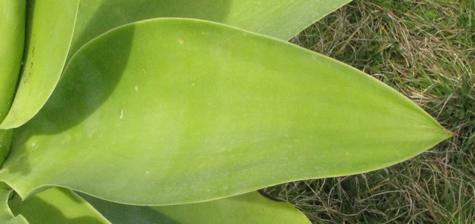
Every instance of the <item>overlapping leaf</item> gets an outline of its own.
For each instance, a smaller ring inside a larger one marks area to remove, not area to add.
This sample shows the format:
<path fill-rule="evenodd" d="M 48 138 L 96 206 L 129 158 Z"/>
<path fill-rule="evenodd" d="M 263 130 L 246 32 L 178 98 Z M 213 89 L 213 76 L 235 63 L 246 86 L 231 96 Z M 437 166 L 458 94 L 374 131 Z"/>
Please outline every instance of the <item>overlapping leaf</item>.
<path fill-rule="evenodd" d="M 104 35 L 85 46 L 72 60 L 53 95 L 39 114 L 30 122 L 15 131 L 11 155 L 0 171 L 0 179 L 5 181 L 23 197 L 41 186 L 55 185 L 67 187 L 113 201 L 140 205 L 164 205 L 196 202 L 227 197 L 255 190 L 267 186 L 295 180 L 353 174 L 377 169 L 402 161 L 418 154 L 451 135 L 421 109 L 405 97 L 362 72 L 334 60 L 281 41 L 210 22 L 180 19 L 156 19 L 125 26 Z"/>
<path fill-rule="evenodd" d="M 5 121 L 0 124 L 0 129 L 7 129 L 19 127 L 33 117 L 44 104 L 55 87 L 64 67 L 67 56 L 71 57 L 74 53 L 88 41 L 109 30 L 125 24 L 145 19 L 160 17 L 178 17 L 197 18 L 219 22 L 266 34 L 284 39 L 288 39 L 315 21 L 351 0 L 330 1 L 320 0 L 261 1 L 249 1 L 211 0 L 201 1 L 187 0 L 171 1 L 163 0 L 159 1 L 153 0 L 74 0 L 70 1 L 58 0 L 30 0 L 28 9 L 27 52 L 20 84 L 11 109 Z M 14 90 L 16 85 L 7 85 Z M 20 38 L 16 38 L 16 42 L 22 42 Z M 10 107 L 11 98 L 7 102 Z"/>
<path fill-rule="evenodd" d="M 99 213 L 87 202 L 68 189 L 52 188 L 35 195 L 23 201 L 17 196 L 12 199 L 9 204 L 14 214 L 21 215 L 27 219 L 30 224 L 107 224 L 111 223 Z"/>
<path fill-rule="evenodd" d="M 0 130 L 0 166 L 1 166 L 8 155 L 10 149 L 13 130 Z"/>
<path fill-rule="evenodd" d="M 17 216 L 14 216 L 10 209 L 8 205 L 8 201 L 11 193 L 12 193 L 12 190 L 10 189 L 2 183 L 0 183 L 0 223 L 5 224 L 28 224 L 27 220 L 22 216 L 21 215 Z"/>
<path fill-rule="evenodd" d="M 299 32 L 324 16 L 352 0 L 289 0 L 281 1 L 271 0 L 249 1 L 215 0 L 177 0 L 173 1 L 161 0 L 81 0 L 76 29 L 72 45 L 70 56 L 78 50 L 82 45 L 108 30 L 130 23 L 142 20 L 163 17 L 173 17 L 192 18 L 217 22 L 229 25 L 286 40 L 290 39 Z"/>
<path fill-rule="evenodd" d="M 273 201 L 264 197 L 257 192 L 253 192 L 246 194 L 213 201 L 186 205 L 162 206 L 149 207 L 143 206 L 133 206 L 117 204 L 101 200 L 87 195 L 82 196 L 114 224 L 147 223 L 180 224 L 211 224 L 216 223 L 239 224 L 245 223 L 248 224 L 285 224 L 289 223 L 296 224 L 311 224 L 306 216 L 287 202 L 279 202 Z"/>
<path fill-rule="evenodd" d="M 0 124 L 6 116 L 10 108 L 13 97 L 16 89 L 16 85 L 19 75 L 20 69 L 24 46 L 25 24 L 25 16 L 26 0 L 4 0 L 0 2 Z"/>
<path fill-rule="evenodd" d="M 28 2 L 26 40 L 26 53 L 20 81 L 13 103 L 7 116 L 0 125 L 0 129 L 6 129 L 15 128 L 23 124 L 33 117 L 45 103 L 54 89 L 62 71 L 65 63 L 73 33 L 77 9 L 79 0 L 32 0 Z M 15 87 L 14 84 L 8 87 Z"/>
<path fill-rule="evenodd" d="M 272 224 L 283 223 L 306 224 L 310 223 L 304 214 L 286 202 L 277 202 L 266 198 L 255 192 L 219 200 L 195 204 L 155 207 L 123 205 L 101 200 L 84 194 L 80 197 L 70 190 L 58 188 L 51 188 L 23 201 L 17 196 L 13 197 L 9 204 L 14 214 L 21 216 L 13 220 L 26 218 L 30 224 L 58 223 L 63 224 L 105 224 L 112 223 L 116 224 L 145 223 L 176 224 L 200 224 L 225 223 Z M 13 216 L 11 212 L 8 212 L 9 216 Z M 2 214 L 0 214 L 0 221 L 2 221 Z"/>

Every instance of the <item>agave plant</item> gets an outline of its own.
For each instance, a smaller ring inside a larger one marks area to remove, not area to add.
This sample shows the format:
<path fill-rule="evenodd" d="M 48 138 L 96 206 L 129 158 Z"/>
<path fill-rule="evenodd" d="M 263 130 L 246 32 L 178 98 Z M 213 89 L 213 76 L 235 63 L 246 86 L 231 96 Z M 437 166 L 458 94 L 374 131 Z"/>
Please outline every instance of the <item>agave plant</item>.
<path fill-rule="evenodd" d="M 350 0 L 262 0 L 258 1 L 204 0 L 5 0 L 0 3 L 0 149 L 4 162 L 0 170 L 1 223 L 310 223 L 306 217 L 288 203 L 271 200 L 256 191 L 262 188 L 290 181 L 354 174 L 382 168 L 409 159 L 452 135 L 409 99 L 371 77 L 347 65 L 291 44 L 286 41 L 310 24 L 343 5 Z"/>

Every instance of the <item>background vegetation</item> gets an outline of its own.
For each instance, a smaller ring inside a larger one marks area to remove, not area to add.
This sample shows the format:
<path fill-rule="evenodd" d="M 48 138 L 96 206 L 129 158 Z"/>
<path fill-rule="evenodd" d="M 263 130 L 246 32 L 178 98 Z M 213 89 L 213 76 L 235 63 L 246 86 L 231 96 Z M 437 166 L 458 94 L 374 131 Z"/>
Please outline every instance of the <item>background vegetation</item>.
<path fill-rule="evenodd" d="M 340 60 L 368 73 L 403 93 L 417 103 L 440 122 L 445 128 L 459 135 L 406 162 L 384 169 L 364 174 L 358 175 L 290 183 L 266 189 L 272 195 L 289 201 L 304 212 L 315 223 L 473 223 L 475 219 L 475 114 L 475 0 L 355 0 L 350 4 L 331 14 L 307 29 L 291 41 L 296 44 Z"/>

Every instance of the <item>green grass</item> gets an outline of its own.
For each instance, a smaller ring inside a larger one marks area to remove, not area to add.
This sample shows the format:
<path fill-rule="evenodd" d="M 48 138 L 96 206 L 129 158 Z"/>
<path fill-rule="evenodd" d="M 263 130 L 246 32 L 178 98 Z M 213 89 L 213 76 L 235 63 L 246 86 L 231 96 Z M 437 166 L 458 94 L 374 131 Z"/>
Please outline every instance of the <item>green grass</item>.
<path fill-rule="evenodd" d="M 272 195 L 287 200 L 303 211 L 315 223 L 475 223 L 475 217 L 475 22 L 475 0 L 356 0 L 350 4 L 331 14 L 307 29 L 292 40 L 293 43 L 340 60 L 368 73 L 396 89 L 417 103 L 441 123 L 446 129 L 455 132 L 457 136 L 444 142 L 411 160 L 385 169 L 358 175 L 290 183 L 266 189 Z"/>

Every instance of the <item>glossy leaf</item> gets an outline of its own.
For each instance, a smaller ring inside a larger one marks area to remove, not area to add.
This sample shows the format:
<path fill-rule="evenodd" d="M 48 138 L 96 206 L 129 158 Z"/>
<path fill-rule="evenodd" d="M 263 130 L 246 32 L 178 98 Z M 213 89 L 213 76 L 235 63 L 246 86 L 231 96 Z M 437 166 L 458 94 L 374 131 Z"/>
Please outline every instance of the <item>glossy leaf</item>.
<path fill-rule="evenodd" d="M 23 124 L 34 116 L 44 104 L 54 89 L 63 70 L 72 37 L 78 4 L 78 0 L 32 0 L 28 2 L 27 16 L 26 45 L 25 59 L 20 81 L 12 106 L 6 118 L 0 125 L 0 129 L 8 129 L 17 127 Z"/>
<path fill-rule="evenodd" d="M 147 19 L 162 17 L 177 17 L 192 18 L 213 21 L 238 27 L 285 40 L 289 39 L 308 26 L 352 0 L 288 0 L 284 1 L 268 0 L 253 1 L 249 0 L 234 1 L 230 0 L 177 0 L 173 1 L 165 0 L 81 0 L 75 33 L 72 45 L 70 56 L 88 41 L 109 30 L 125 24 Z"/>
<path fill-rule="evenodd" d="M 74 193 L 66 189 L 52 188 L 31 197 L 22 202 L 21 198 L 16 195 L 9 203 L 14 214 L 21 214 L 27 219 L 30 224 L 107 224 L 111 223 L 99 213 L 88 203 Z"/>
<path fill-rule="evenodd" d="M 180 19 L 158 19 L 128 25 L 112 31 L 89 43 L 73 58 L 54 93 L 40 113 L 31 121 L 14 132 L 11 154 L 0 172 L 0 177 L 23 196 L 42 186 L 63 186 L 116 202 L 146 205 L 166 205 L 204 201 L 237 195 L 272 185 L 295 180 L 354 174 L 374 170 L 394 164 L 415 156 L 451 135 L 419 107 L 404 96 L 373 78 L 342 63 L 282 41 L 211 22 Z"/>
<path fill-rule="evenodd" d="M 12 213 L 8 205 L 8 201 L 11 193 L 12 193 L 12 189 L 7 189 L 3 183 L 0 183 L 0 223 L 5 224 L 28 224 L 27 220 L 24 217 L 20 215 L 15 217 Z"/>
<path fill-rule="evenodd" d="M 287 202 L 277 202 L 266 198 L 256 192 L 213 201 L 193 204 L 155 207 L 122 205 L 102 200 L 86 195 L 80 195 L 86 200 L 111 222 L 115 224 L 146 223 L 175 224 L 240 224 L 244 223 L 249 224 L 286 224 L 290 223 L 295 224 L 311 224 L 306 216 Z"/>
<path fill-rule="evenodd" d="M 2 0 L 0 3 L 0 124 L 5 117 L 10 109 L 20 71 L 21 62 L 23 54 L 25 29 L 25 12 L 26 4 L 25 0 Z"/>

